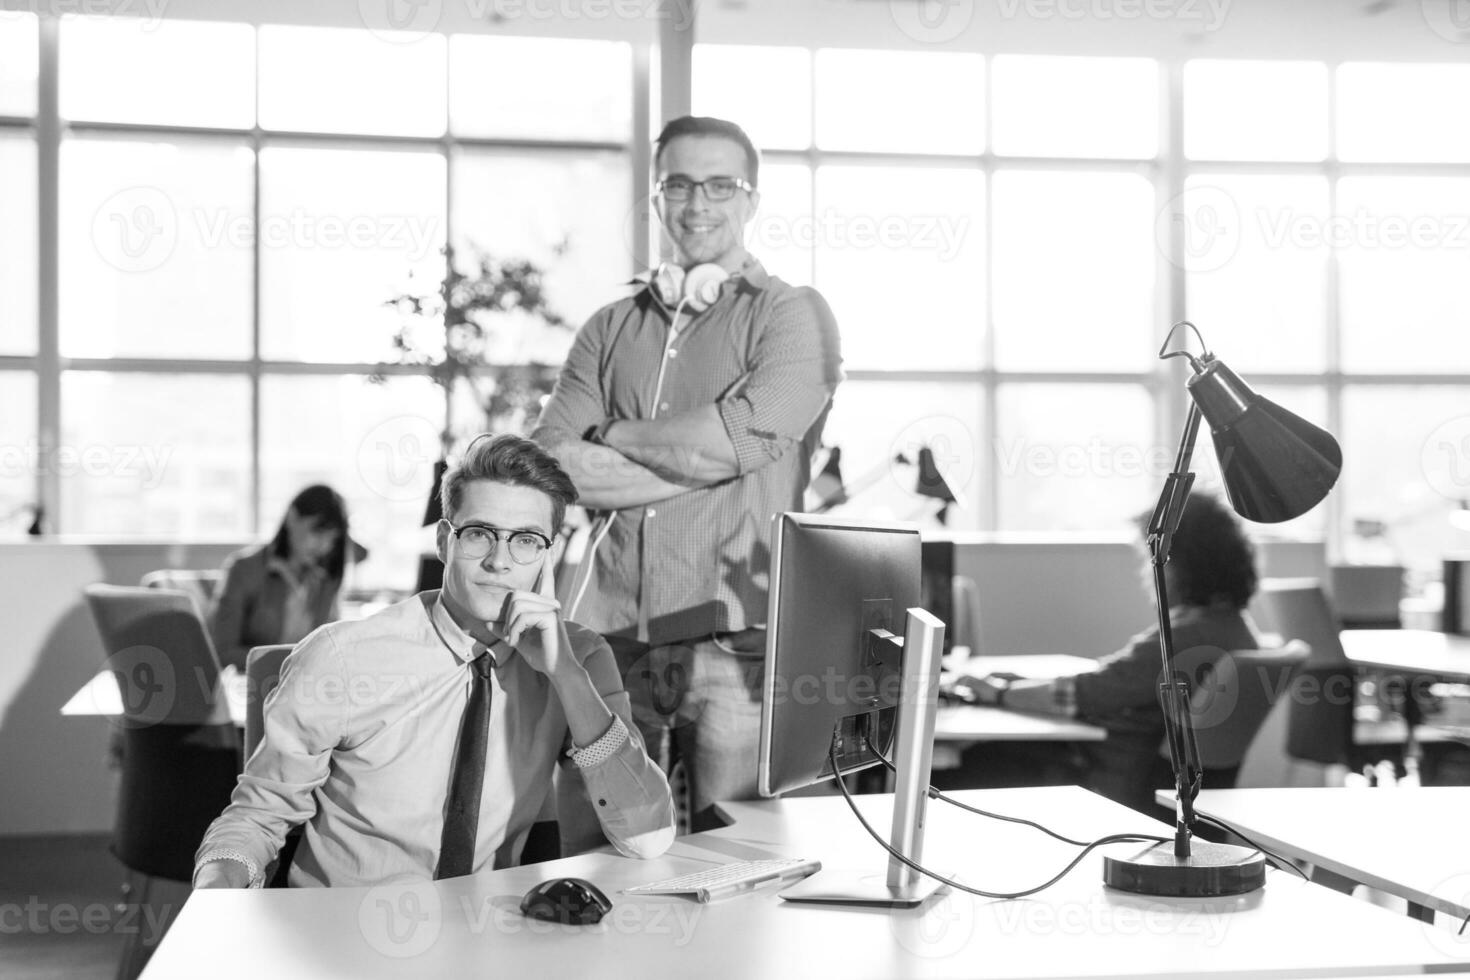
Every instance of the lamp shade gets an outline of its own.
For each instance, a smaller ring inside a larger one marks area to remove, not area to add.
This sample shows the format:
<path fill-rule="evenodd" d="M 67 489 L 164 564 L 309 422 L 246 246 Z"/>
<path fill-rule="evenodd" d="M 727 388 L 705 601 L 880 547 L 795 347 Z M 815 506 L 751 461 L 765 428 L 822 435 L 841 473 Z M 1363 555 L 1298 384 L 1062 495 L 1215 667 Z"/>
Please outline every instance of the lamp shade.
<path fill-rule="evenodd" d="M 1257 394 L 1242 379 L 1217 359 L 1208 358 L 1197 363 L 1197 372 L 1186 384 L 1210 429 L 1228 499 L 1236 512 L 1246 519 L 1263 523 L 1277 523 L 1299 517 L 1325 498 L 1340 474 L 1342 462 L 1340 446 L 1329 433 Z"/>

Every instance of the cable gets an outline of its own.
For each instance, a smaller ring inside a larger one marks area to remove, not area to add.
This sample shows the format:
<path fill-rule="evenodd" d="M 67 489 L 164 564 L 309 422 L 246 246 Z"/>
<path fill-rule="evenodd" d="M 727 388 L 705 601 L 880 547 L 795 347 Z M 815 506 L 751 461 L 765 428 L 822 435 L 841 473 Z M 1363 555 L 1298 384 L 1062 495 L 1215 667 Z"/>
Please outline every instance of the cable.
<path fill-rule="evenodd" d="M 986 898 L 1005 899 L 1022 898 L 1044 890 L 1067 875 L 1095 848 L 1111 843 L 1136 842 L 1166 843 L 1168 839 L 1154 836 L 1136 835 L 1109 835 L 1086 844 L 1076 857 L 1055 876 L 1038 886 L 1014 892 L 991 892 L 969 886 L 934 872 L 914 862 L 882 839 L 858 809 L 842 777 L 836 754 L 836 739 L 829 747 L 829 760 L 832 764 L 837 784 L 850 808 L 860 823 L 873 839 L 896 860 L 913 870 L 960 891 Z"/>
<path fill-rule="evenodd" d="M 1196 812 L 1197 821 L 1209 823 L 1220 829 L 1236 836 L 1245 841 L 1249 846 L 1262 853 L 1277 869 L 1284 870 L 1288 868 L 1306 881 L 1311 881 L 1310 877 L 1291 860 L 1264 847 L 1233 826 L 1222 820 Z"/>
<path fill-rule="evenodd" d="M 931 798 L 991 819 L 1018 824 L 1034 828 L 1060 841 L 1074 846 L 1085 847 L 1089 843 L 1070 838 L 1056 832 L 1036 822 L 1023 818 L 1009 816 L 980 809 L 948 796 L 931 785 L 927 789 L 927 795 Z M 896 767 L 871 742 L 864 734 L 863 739 L 866 746 L 885 767 L 896 775 Z"/>
<path fill-rule="evenodd" d="M 610 530 L 619 510 L 615 509 L 607 512 L 602 526 L 590 542 L 579 566 L 580 583 L 576 588 L 565 613 L 565 618 L 573 620 L 592 578 L 592 563 L 598 549 Z M 679 332 L 678 318 L 689 298 L 685 296 L 677 304 L 672 316 L 669 334 L 660 363 L 654 391 L 650 419 L 657 419 L 666 367 L 669 360 L 669 349 Z"/>
<path fill-rule="evenodd" d="M 988 818 L 1031 827 L 1059 841 L 1088 849 L 1096 844 L 1070 838 L 1032 820 L 1000 814 L 978 808 L 948 796 L 931 785 L 927 789 L 927 795 L 931 798 Z M 1250 846 L 1263 854 L 1280 870 L 1289 870 L 1310 882 L 1310 877 L 1290 859 L 1261 845 L 1236 828 L 1220 819 L 1198 814 L 1197 819 L 1241 838 Z M 890 771 L 896 773 L 895 765 L 881 753 L 864 734 L 863 741 L 868 750 Z M 1147 838 L 1167 843 L 1167 838 Z M 1470 924 L 1470 916 L 1466 916 L 1466 924 Z"/>
<path fill-rule="evenodd" d="M 1089 843 L 1069 838 L 1031 820 L 986 811 L 950 797 L 930 785 L 927 791 L 929 797 L 988 818 L 1032 827 L 1060 841 L 1085 848 Z M 1197 813 L 1197 820 L 1209 823 L 1220 829 L 1239 837 L 1252 847 L 1267 857 L 1280 870 L 1289 869 L 1309 882 L 1311 878 L 1289 859 L 1264 847 L 1233 826 L 1220 819 Z M 896 774 L 896 767 L 863 735 L 864 744 L 884 766 Z"/>

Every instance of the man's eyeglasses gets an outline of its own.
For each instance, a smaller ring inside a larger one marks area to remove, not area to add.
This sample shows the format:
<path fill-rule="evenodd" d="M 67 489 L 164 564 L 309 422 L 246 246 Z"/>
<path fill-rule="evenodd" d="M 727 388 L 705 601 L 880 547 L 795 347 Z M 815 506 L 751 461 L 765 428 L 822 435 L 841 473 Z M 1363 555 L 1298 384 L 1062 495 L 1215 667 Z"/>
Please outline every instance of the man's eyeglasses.
<path fill-rule="evenodd" d="M 538 561 L 552 544 L 552 539 L 537 531 L 523 529 L 507 530 L 479 523 L 468 523 L 456 528 L 447 518 L 444 522 L 458 539 L 460 555 L 467 559 L 480 560 L 490 554 L 497 544 L 505 542 L 511 559 L 518 564 L 527 565 Z"/>
<path fill-rule="evenodd" d="M 715 176 L 702 181 L 695 181 L 687 177 L 675 176 L 656 181 L 655 189 L 668 201 L 681 202 L 690 200 L 697 188 L 702 189 L 706 200 L 713 202 L 723 202 L 731 199 L 739 189 L 750 193 L 755 190 L 754 185 L 742 178 L 727 176 Z"/>

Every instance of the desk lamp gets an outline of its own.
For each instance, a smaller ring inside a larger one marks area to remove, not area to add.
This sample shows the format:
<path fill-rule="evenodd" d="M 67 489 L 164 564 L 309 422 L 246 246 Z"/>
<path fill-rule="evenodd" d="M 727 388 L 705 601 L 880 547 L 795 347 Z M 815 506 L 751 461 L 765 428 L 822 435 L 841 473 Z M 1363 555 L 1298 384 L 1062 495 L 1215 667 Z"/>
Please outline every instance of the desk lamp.
<path fill-rule="evenodd" d="M 1341 450 L 1330 434 L 1260 396 L 1208 350 L 1195 325 L 1184 320 L 1172 327 L 1159 352 L 1160 359 L 1186 357 L 1194 373 L 1186 384 L 1191 400 L 1177 456 L 1150 521 L 1147 537 L 1158 618 L 1163 675 L 1167 680 L 1160 685 L 1167 741 L 1177 792 L 1175 837 L 1172 844 L 1157 844 L 1129 859 L 1105 858 L 1104 883 L 1118 889 L 1139 894 L 1200 897 L 1243 894 L 1264 885 L 1264 857 L 1255 849 L 1193 840 L 1194 801 L 1201 787 L 1202 771 L 1189 710 L 1188 681 L 1174 675 L 1174 649 L 1164 571 L 1194 477 L 1189 467 L 1202 416 L 1209 424 L 1229 503 L 1239 515 L 1254 522 L 1277 523 L 1302 515 L 1326 497 L 1341 471 Z M 1169 351 L 1174 334 L 1183 326 L 1193 331 L 1205 352 L 1198 357 L 1185 350 Z"/>

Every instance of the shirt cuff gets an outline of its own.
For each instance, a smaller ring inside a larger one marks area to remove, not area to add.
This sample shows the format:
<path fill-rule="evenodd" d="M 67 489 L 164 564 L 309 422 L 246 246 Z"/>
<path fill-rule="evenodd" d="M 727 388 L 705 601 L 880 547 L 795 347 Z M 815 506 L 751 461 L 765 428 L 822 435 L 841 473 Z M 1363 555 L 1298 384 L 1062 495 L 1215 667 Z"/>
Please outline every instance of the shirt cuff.
<path fill-rule="evenodd" d="M 614 714 L 612 723 L 606 732 L 595 741 L 587 746 L 580 748 L 573 747 L 567 754 L 572 759 L 579 769 L 585 770 L 601 764 L 618 752 L 628 740 L 629 736 L 627 727 L 618 715 Z"/>
<path fill-rule="evenodd" d="M 738 469 L 744 474 L 769 458 L 771 454 L 767 451 L 765 442 L 753 434 L 750 427 L 754 416 L 754 409 L 746 398 L 726 398 L 716 404 L 728 436 L 735 451 Z"/>
<path fill-rule="evenodd" d="M 220 860 L 230 860 L 235 861 L 245 866 L 250 876 L 248 888 L 262 888 L 264 882 L 258 865 L 252 858 L 240 851 L 232 849 L 222 848 L 209 851 L 196 862 L 195 878 L 197 879 L 198 871 L 210 862 Z"/>

